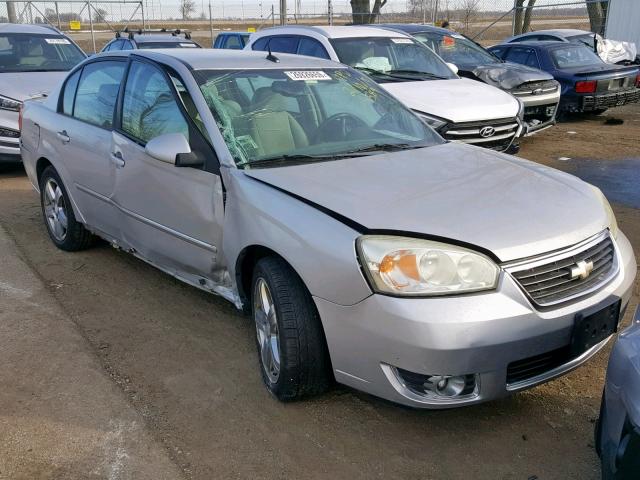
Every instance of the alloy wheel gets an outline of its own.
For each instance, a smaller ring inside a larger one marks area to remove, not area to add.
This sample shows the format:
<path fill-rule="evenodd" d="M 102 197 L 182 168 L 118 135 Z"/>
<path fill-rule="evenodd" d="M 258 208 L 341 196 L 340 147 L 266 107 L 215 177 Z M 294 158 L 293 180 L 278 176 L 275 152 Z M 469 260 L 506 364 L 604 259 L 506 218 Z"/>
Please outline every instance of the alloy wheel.
<path fill-rule="evenodd" d="M 63 242 L 66 238 L 68 226 L 68 220 L 66 202 L 61 188 L 54 178 L 48 178 L 45 184 L 44 191 L 44 213 L 50 232 L 57 241 Z"/>
<path fill-rule="evenodd" d="M 271 384 L 277 383 L 280 373 L 280 345 L 278 331 L 278 325 L 275 307 L 269 286 L 263 278 L 258 278 L 253 296 L 254 300 L 254 318 L 256 325 L 257 338 L 263 369 Z"/>

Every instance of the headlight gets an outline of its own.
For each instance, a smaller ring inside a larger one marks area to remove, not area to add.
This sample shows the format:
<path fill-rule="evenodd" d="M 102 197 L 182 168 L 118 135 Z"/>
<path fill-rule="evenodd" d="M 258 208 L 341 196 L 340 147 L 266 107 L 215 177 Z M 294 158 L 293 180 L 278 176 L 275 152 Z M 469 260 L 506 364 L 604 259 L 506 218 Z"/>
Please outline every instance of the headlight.
<path fill-rule="evenodd" d="M 381 293 L 411 296 L 422 296 L 466 293 L 496 288 L 499 275 L 499 268 L 494 262 L 484 255 L 465 248 L 433 241 L 404 237 L 380 235 L 361 236 L 357 242 L 358 254 L 366 273 L 375 289 Z"/>
<path fill-rule="evenodd" d="M 617 221 L 615 215 L 611 206 L 609 202 L 605 196 L 599 188 L 591 184 L 592 187 L 600 197 L 608 219 L 609 228 L 611 235 L 614 239 L 617 238 L 618 232 L 619 231 Z"/>
<path fill-rule="evenodd" d="M 0 97 L 0 109 L 14 111 L 18 112 L 22 103 L 22 102 L 7 97 L 1 96 Z"/>
<path fill-rule="evenodd" d="M 447 124 L 447 121 L 444 120 L 437 117 L 431 116 L 418 111 L 414 111 L 418 116 L 422 120 L 434 129 L 437 130 Z"/>

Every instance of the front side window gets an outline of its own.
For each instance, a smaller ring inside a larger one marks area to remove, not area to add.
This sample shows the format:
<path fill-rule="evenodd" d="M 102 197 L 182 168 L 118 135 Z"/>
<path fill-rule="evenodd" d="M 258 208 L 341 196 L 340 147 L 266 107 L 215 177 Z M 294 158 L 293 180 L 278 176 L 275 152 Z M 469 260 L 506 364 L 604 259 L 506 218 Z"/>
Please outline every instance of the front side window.
<path fill-rule="evenodd" d="M 143 62 L 133 61 L 130 68 L 124 92 L 122 112 L 122 130 L 129 135 L 143 143 L 163 134 L 170 133 L 182 133 L 189 141 L 189 130 L 188 125 L 175 99 L 172 89 L 165 76 L 158 68 Z"/>
<path fill-rule="evenodd" d="M 456 77 L 445 63 L 432 51 L 417 41 L 407 37 L 399 38 L 376 37 L 364 38 L 352 38 L 332 39 L 331 42 L 341 62 L 360 70 L 370 75 L 378 82 L 401 81 L 411 81 L 433 79 L 451 79 Z"/>
<path fill-rule="evenodd" d="M 603 62 L 600 57 L 586 46 L 569 44 L 569 45 L 553 49 L 551 52 L 551 56 L 556 66 L 560 69 L 579 67 L 597 65 L 601 65 Z"/>
<path fill-rule="evenodd" d="M 540 68 L 535 50 L 527 48 L 517 47 L 511 48 L 506 57 L 506 60 L 513 63 L 517 63 L 535 68 Z"/>
<path fill-rule="evenodd" d="M 77 90 L 73 112 L 73 116 L 79 119 L 106 129 L 112 128 L 114 109 L 125 68 L 125 62 L 113 61 L 98 61 L 84 66 Z"/>
<path fill-rule="evenodd" d="M 300 40 L 298 48 L 298 54 L 303 55 L 320 58 L 328 59 L 330 58 L 326 50 L 322 44 L 318 41 L 312 38 L 302 37 Z"/>
<path fill-rule="evenodd" d="M 245 168 L 278 164 L 294 164 L 298 162 L 332 160 L 370 154 L 374 152 L 420 148 L 442 143 L 442 139 L 407 108 L 365 76 L 347 69 L 301 70 L 300 71 L 268 70 L 221 71 L 201 70 L 193 73 L 219 127 L 223 137 L 238 166 Z M 243 83 L 254 93 L 248 105 L 241 106 L 240 100 L 221 96 L 220 92 L 239 92 L 238 83 Z"/>
<path fill-rule="evenodd" d="M 422 32 L 414 35 L 414 37 L 436 52 L 442 58 L 446 61 L 461 66 L 475 66 L 485 64 L 500 63 L 500 60 L 473 42 L 459 34 L 445 34 L 433 32 Z"/>
<path fill-rule="evenodd" d="M 52 32 L 50 35 L 15 33 L 0 33 L 0 72 L 32 72 L 55 71 L 67 71 L 86 58 L 83 52 L 67 38 Z"/>

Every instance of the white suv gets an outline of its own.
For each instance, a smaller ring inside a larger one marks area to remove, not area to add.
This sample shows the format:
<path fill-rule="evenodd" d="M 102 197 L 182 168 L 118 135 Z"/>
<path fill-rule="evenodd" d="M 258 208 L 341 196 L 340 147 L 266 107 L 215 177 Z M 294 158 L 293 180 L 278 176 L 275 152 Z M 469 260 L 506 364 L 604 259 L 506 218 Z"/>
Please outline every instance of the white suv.
<path fill-rule="evenodd" d="M 525 133 L 522 120 L 523 110 L 522 104 L 515 97 L 494 87 L 457 76 L 457 67 L 447 64 L 434 52 L 403 33 L 372 27 L 343 26 L 311 27 L 286 26 L 266 29 L 252 35 L 246 49 L 297 54 L 329 59 L 342 62 L 371 76 L 374 80 L 416 112 L 445 138 L 449 140 L 462 142 L 513 153 L 517 152 L 517 139 Z"/>

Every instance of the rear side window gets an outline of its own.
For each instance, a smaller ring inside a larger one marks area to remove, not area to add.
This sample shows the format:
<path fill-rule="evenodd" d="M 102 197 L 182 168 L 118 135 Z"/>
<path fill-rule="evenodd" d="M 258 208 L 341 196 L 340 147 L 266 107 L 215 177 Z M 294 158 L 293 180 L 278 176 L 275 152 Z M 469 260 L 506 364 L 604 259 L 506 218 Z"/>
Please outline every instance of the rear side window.
<path fill-rule="evenodd" d="M 511 62 L 529 66 L 535 68 L 540 68 L 535 50 L 527 48 L 517 47 L 512 47 L 506 56 L 506 60 Z"/>
<path fill-rule="evenodd" d="M 72 116 L 73 112 L 73 105 L 77 87 L 80 76 L 82 70 L 79 70 L 69 77 L 65 84 L 63 95 L 62 112 L 66 115 Z"/>
<path fill-rule="evenodd" d="M 298 54 L 320 58 L 329 59 L 329 56 L 326 50 L 320 42 L 312 38 L 302 37 L 300 40 L 298 48 Z"/>
<path fill-rule="evenodd" d="M 240 37 L 237 35 L 227 35 L 223 47 L 223 48 L 228 49 L 242 49 L 243 47 Z"/>
<path fill-rule="evenodd" d="M 73 114 L 74 118 L 108 129 L 112 128 L 114 108 L 125 68 L 125 63 L 116 61 L 99 61 L 85 66 L 78 85 Z"/>
<path fill-rule="evenodd" d="M 134 61 L 131 65 L 124 93 L 122 112 L 122 131 L 144 143 L 158 136 L 168 133 L 182 133 L 189 141 L 189 131 L 188 124 L 174 97 L 173 91 L 162 72 L 154 66 L 141 62 Z"/>
<path fill-rule="evenodd" d="M 277 36 L 271 38 L 268 45 L 269 49 L 273 52 L 288 53 L 293 54 L 297 53 L 298 41 L 298 37 L 288 36 Z"/>
<path fill-rule="evenodd" d="M 508 47 L 498 46 L 496 47 L 492 47 L 488 49 L 493 53 L 493 54 L 502 59 L 504 59 L 505 55 L 505 53 Z"/>

